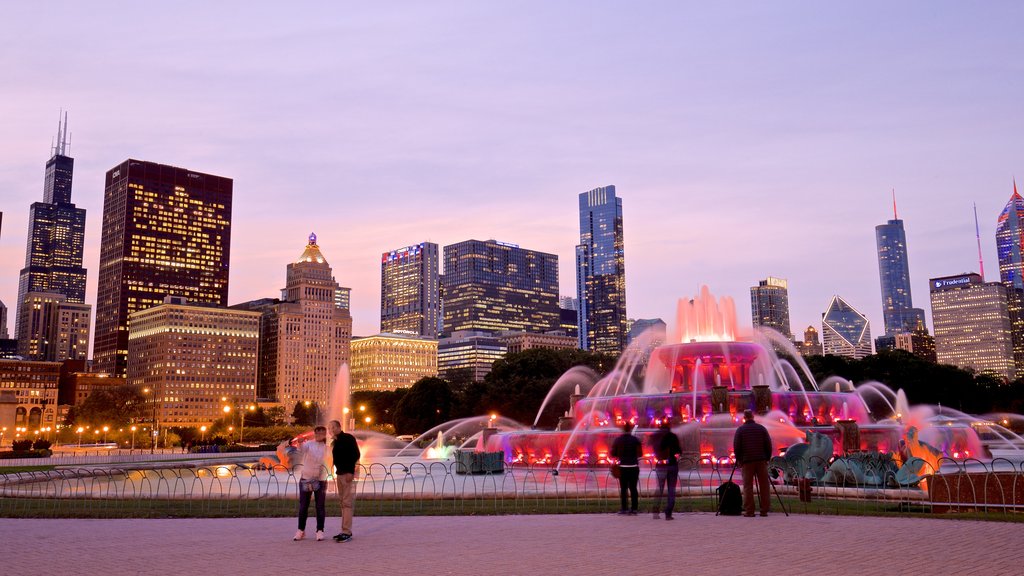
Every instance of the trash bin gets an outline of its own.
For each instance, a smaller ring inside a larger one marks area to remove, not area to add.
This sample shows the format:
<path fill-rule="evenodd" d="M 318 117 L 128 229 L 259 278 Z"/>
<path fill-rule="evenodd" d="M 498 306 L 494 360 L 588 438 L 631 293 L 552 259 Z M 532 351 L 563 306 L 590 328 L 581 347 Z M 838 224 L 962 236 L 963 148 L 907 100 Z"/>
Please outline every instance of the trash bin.
<path fill-rule="evenodd" d="M 808 478 L 799 478 L 797 481 L 797 487 L 800 502 L 812 502 L 812 481 Z"/>

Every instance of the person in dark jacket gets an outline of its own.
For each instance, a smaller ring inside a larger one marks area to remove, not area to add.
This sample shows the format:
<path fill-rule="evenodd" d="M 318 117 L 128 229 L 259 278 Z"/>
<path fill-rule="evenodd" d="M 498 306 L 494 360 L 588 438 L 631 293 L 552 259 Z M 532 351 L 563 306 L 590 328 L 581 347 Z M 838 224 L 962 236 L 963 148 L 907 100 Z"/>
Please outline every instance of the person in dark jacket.
<path fill-rule="evenodd" d="M 626 422 L 623 426 L 623 433 L 614 440 L 611 449 L 611 456 L 618 460 L 620 471 L 619 481 L 620 485 L 620 515 L 636 515 L 638 511 L 638 496 L 639 460 L 642 454 L 642 443 L 631 433 L 633 426 L 630 422 Z M 627 509 L 627 492 L 630 498 Z"/>
<path fill-rule="evenodd" d="M 767 516 L 770 506 L 770 488 L 768 470 L 768 462 L 772 454 L 772 441 L 767 429 L 762 425 L 755 422 L 753 412 L 749 409 L 744 412 L 744 423 L 737 428 L 734 438 L 734 452 L 737 464 L 742 467 L 743 487 L 744 517 L 754 517 L 753 483 L 756 478 L 758 484 L 761 516 Z"/>
<path fill-rule="evenodd" d="M 673 520 L 673 513 L 676 496 L 675 492 L 679 474 L 678 457 L 682 451 L 681 445 L 678 437 L 671 429 L 669 420 L 666 418 L 660 422 L 659 429 L 651 436 L 650 443 L 656 458 L 656 472 L 658 485 L 656 496 L 656 503 L 652 513 L 656 520 L 660 517 L 662 497 L 667 484 L 668 493 L 666 505 L 663 511 L 666 520 Z"/>
<path fill-rule="evenodd" d="M 334 540 L 338 542 L 346 542 L 351 540 L 355 493 L 354 478 L 355 467 L 361 456 L 355 437 L 343 431 L 340 422 L 333 420 L 327 425 L 333 438 L 332 452 L 336 483 L 341 504 L 342 524 L 340 533 L 334 536 Z"/>

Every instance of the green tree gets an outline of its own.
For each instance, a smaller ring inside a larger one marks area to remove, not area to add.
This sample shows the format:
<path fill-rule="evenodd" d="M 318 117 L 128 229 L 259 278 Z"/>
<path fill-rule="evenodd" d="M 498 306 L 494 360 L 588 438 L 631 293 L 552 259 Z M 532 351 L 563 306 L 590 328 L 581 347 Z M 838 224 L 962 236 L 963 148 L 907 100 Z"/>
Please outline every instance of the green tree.
<path fill-rule="evenodd" d="M 121 385 L 95 389 L 81 404 L 68 413 L 67 425 L 87 425 L 98 426 L 107 425 L 113 427 L 126 426 L 135 421 L 146 420 L 149 416 L 146 411 L 146 399 L 135 385 Z"/>
<path fill-rule="evenodd" d="M 319 411 L 317 404 L 311 401 L 307 407 L 306 402 L 297 402 L 292 412 L 292 416 L 294 425 L 309 426 L 315 426 Z"/>
<path fill-rule="evenodd" d="M 456 397 L 451 386 L 447 381 L 433 377 L 427 377 L 416 382 L 396 404 L 394 413 L 393 422 L 397 434 L 415 434 L 422 433 L 435 426 L 451 419 Z"/>
<path fill-rule="evenodd" d="M 575 350 L 531 349 L 518 353 L 510 354 L 494 363 L 492 369 L 483 382 L 470 385 L 463 393 L 459 416 L 481 415 L 495 412 L 525 424 L 532 424 L 540 406 L 556 381 L 573 366 L 587 366 L 601 377 L 615 366 L 616 357 L 608 355 Z M 538 423 L 540 427 L 553 427 L 559 418 L 569 407 L 569 391 L 552 399 Z"/>

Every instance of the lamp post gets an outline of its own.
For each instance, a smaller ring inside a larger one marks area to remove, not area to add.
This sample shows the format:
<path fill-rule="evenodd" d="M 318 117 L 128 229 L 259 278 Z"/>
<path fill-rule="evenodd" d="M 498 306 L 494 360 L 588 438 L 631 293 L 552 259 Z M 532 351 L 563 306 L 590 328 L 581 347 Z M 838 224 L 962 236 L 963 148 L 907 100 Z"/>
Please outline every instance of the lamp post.
<path fill-rule="evenodd" d="M 137 429 L 137 428 L 134 424 L 130 429 L 132 433 L 131 448 L 132 451 L 134 451 L 135 441 L 135 433 Z"/>
<path fill-rule="evenodd" d="M 229 443 L 231 441 L 231 437 L 233 433 L 234 427 L 235 426 L 228 426 L 228 430 L 229 434 L 228 439 Z"/>
<path fill-rule="evenodd" d="M 157 421 L 157 405 L 156 407 L 157 397 L 155 389 L 143 388 L 143 394 L 152 394 L 152 414 L 153 430 L 151 436 L 153 441 L 151 445 L 151 454 L 155 453 L 156 443 L 159 437 L 159 427 Z"/>
<path fill-rule="evenodd" d="M 107 433 L 109 430 L 109 426 L 104 425 L 102 428 L 103 432 L 103 443 L 105 444 L 107 440 Z"/>
<path fill-rule="evenodd" d="M 201 442 L 205 444 L 205 433 L 208 427 L 204 425 L 200 427 L 201 435 Z"/>
<path fill-rule="evenodd" d="M 0 446 L 4 445 L 3 444 L 3 437 L 7 430 L 7 426 L 3 426 L 5 427 L 0 428 Z"/>
<path fill-rule="evenodd" d="M 84 431 L 84 428 L 80 426 L 80 427 L 77 428 L 78 440 L 78 446 L 80 449 L 82 440 L 82 435 Z"/>

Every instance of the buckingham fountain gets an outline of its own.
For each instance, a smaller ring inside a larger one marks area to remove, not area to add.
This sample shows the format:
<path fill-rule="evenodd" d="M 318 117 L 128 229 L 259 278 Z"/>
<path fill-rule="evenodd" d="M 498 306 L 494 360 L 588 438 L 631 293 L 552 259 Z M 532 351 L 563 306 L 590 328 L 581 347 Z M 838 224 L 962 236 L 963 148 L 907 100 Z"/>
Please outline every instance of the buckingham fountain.
<path fill-rule="evenodd" d="M 506 463 L 558 467 L 607 465 L 612 442 L 626 424 L 648 446 L 647 438 L 666 420 L 681 439 L 684 465 L 730 467 L 735 461 L 731 441 L 746 409 L 754 410 L 756 420 L 767 427 L 780 454 L 772 463 L 790 479 L 812 476 L 814 480 L 912 484 L 928 473 L 937 472 L 943 461 L 986 461 L 992 458 L 978 432 L 1019 444 L 1020 438 L 994 423 L 947 410 L 909 406 L 903 394 L 873 381 L 859 386 L 835 376 L 818 383 L 791 342 L 774 332 L 757 330 L 743 339 L 737 329 L 734 303 L 728 296 L 718 300 L 704 286 L 696 298 L 679 300 L 675 331 L 669 342 L 654 347 L 647 336 L 626 350 L 611 374 L 590 384 L 577 382 L 567 391 L 557 382 L 552 393 L 570 393 L 570 407 L 554 430 L 504 428 L 465 443 L 479 450 L 503 453 Z"/>

